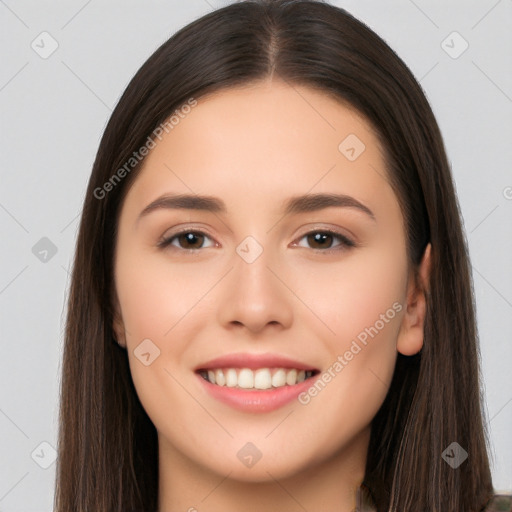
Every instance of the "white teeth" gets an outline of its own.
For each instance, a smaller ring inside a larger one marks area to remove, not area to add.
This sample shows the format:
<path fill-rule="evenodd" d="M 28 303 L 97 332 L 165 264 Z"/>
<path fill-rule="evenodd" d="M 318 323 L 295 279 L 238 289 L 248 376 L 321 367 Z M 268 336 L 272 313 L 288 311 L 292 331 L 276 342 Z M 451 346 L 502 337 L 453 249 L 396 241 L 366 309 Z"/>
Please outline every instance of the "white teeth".
<path fill-rule="evenodd" d="M 268 389 L 272 387 L 272 383 L 270 371 L 269 369 L 258 369 L 254 374 L 254 388 L 259 389 Z"/>
<path fill-rule="evenodd" d="M 203 371 L 202 376 L 211 383 L 221 386 L 234 387 L 245 389 L 258 389 L 262 390 L 281 387 L 286 385 L 291 386 L 296 384 L 302 382 L 313 375 L 313 371 L 278 368 L 276 369 L 264 368 L 253 370 L 246 368 L 240 369 L 228 368 Z"/>
<path fill-rule="evenodd" d="M 254 373 L 249 369 L 242 369 L 239 374 L 238 377 L 238 386 L 245 389 L 249 389 L 254 387 Z"/>
<path fill-rule="evenodd" d="M 276 371 L 272 377 L 272 382 L 271 382 L 273 387 L 281 387 L 285 385 L 286 383 L 286 372 L 284 369 L 280 369 Z"/>
<path fill-rule="evenodd" d="M 238 382 L 238 379 L 237 374 L 235 369 L 228 369 L 225 375 L 226 377 L 226 386 L 229 387 L 233 387 L 237 386 Z"/>
<path fill-rule="evenodd" d="M 226 384 L 226 380 L 224 374 L 221 370 L 216 370 L 214 374 L 215 375 L 215 379 L 213 380 L 209 378 L 210 382 L 215 384 L 215 383 L 221 386 L 225 386 Z M 209 377 L 209 372 L 208 375 Z"/>
<path fill-rule="evenodd" d="M 287 372 L 286 379 L 286 383 L 289 385 L 294 385 L 297 381 L 297 370 L 293 369 Z"/>

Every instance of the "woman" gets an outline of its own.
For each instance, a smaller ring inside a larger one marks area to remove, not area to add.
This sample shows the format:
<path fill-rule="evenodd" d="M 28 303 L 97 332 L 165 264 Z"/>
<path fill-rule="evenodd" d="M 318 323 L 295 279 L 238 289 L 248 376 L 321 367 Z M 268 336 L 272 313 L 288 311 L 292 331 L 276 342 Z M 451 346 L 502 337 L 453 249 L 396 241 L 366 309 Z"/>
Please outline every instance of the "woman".
<path fill-rule="evenodd" d="M 453 182 L 439 129 L 423 92 L 409 70 L 381 38 L 342 9 L 317 1 L 243 1 L 210 13 L 180 30 L 152 55 L 133 78 L 111 116 L 102 139 L 87 190 L 76 250 L 69 301 L 63 368 L 56 511 L 286 510 L 483 511 L 493 494 L 482 418 L 475 318 L 468 258 Z"/>

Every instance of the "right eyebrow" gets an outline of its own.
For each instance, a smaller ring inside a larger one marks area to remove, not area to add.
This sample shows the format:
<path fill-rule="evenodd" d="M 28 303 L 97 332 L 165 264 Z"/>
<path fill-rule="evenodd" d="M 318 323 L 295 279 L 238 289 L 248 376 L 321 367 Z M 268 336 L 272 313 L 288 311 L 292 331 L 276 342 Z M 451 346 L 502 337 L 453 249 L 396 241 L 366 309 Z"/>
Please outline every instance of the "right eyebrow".
<path fill-rule="evenodd" d="M 227 211 L 225 204 L 220 199 L 209 196 L 204 196 L 183 194 L 177 195 L 166 194 L 159 197 L 144 208 L 139 215 L 139 219 L 153 211 L 160 209 L 186 209 L 208 211 L 214 213 L 226 213 Z"/>

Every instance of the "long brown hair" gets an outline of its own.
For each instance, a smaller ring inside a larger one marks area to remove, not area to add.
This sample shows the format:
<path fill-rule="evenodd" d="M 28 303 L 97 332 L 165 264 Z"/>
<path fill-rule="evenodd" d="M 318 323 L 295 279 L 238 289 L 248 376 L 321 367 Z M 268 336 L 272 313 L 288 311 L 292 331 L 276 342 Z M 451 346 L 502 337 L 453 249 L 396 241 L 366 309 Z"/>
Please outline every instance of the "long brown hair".
<path fill-rule="evenodd" d="M 452 178 L 440 131 L 423 91 L 404 63 L 380 37 L 346 11 L 321 1 L 281 0 L 241 1 L 209 13 L 180 30 L 154 52 L 132 79 L 113 112 L 101 140 L 86 193 L 76 248 L 68 306 L 63 359 L 55 508 L 56 512 L 115 512 L 156 511 L 158 487 L 158 450 L 156 430 L 138 399 L 130 374 L 127 354 L 113 340 L 113 259 L 120 206 L 141 165 L 137 163 L 118 181 L 111 178 L 147 140 L 148 136 L 182 104 L 217 91 L 274 77 L 290 83 L 310 86 L 355 107 L 374 127 L 386 153 L 388 175 L 402 208 L 411 267 L 417 268 L 427 243 L 432 243 L 432 258 L 423 348 L 416 356 L 398 356 L 394 376 L 386 399 L 373 421 L 364 485 L 372 495 L 378 511 L 410 511 L 463 512 L 481 511 L 491 497 L 493 490 L 487 452 L 488 442 L 483 420 L 474 301 L 468 255 Z M 442 457 L 443 451 L 454 441 L 467 452 L 470 458 L 454 469 Z"/>

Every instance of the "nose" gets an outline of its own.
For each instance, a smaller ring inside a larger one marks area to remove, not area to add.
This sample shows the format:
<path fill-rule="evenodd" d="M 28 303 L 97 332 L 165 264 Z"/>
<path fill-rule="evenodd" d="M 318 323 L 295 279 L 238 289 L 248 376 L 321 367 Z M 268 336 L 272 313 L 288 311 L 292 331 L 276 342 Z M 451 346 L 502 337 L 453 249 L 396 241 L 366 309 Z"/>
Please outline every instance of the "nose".
<path fill-rule="evenodd" d="M 270 257 L 269 251 L 264 250 L 254 261 L 247 260 L 237 254 L 233 256 L 233 267 L 223 281 L 217 304 L 216 302 L 218 320 L 223 327 L 230 329 L 246 329 L 252 333 L 259 333 L 266 328 L 277 329 L 285 329 L 291 327 L 293 316 L 293 294 L 285 284 L 287 280 L 286 273 L 281 271 L 277 261 Z"/>

